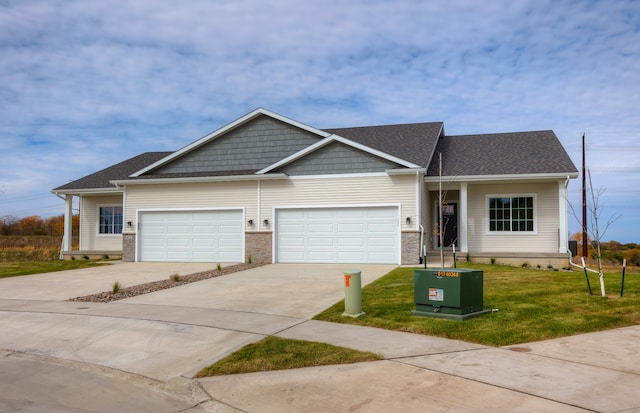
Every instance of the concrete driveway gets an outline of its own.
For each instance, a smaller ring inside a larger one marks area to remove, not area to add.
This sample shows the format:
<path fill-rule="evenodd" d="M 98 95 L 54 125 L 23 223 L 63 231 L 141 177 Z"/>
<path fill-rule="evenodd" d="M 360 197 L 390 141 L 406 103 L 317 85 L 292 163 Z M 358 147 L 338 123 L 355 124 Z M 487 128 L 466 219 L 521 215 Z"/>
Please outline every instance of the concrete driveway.
<path fill-rule="evenodd" d="M 4 374 L 0 377 L 14 382 L 38 380 L 40 376 L 32 374 L 22 377 L 17 366 L 46 366 L 49 371 L 51 360 L 63 360 L 86 369 L 105 368 L 128 374 L 127 380 L 137 377 L 153 382 L 150 392 L 182 378 L 191 377 L 200 369 L 245 345 L 288 328 L 306 320 L 343 297 L 343 271 L 355 267 L 340 265 L 269 265 L 111 303 L 68 302 L 68 298 L 110 290 L 115 280 L 126 286 L 167 278 L 176 273 L 184 275 L 216 268 L 213 264 L 120 263 L 116 265 L 4 279 L 0 279 L 0 350 L 3 356 L 0 360 Z M 395 266 L 361 265 L 363 285 L 381 276 Z M 174 395 L 193 403 L 188 389 L 193 383 Z M 0 411 L 2 407 L 8 396 L 3 389 L 0 399 Z M 91 394 L 87 393 L 86 399 L 78 402 L 93 404 Z M 34 386 L 46 387 L 47 382 L 32 382 Z M 58 367 L 61 372 L 69 374 L 73 369 Z M 102 380 L 104 371 L 100 370 L 98 375 Z M 175 411 L 153 409 L 148 411 Z"/>
<path fill-rule="evenodd" d="M 114 411 L 158 412 L 279 412 L 318 411 L 386 412 L 390 411 L 475 412 L 640 412 L 640 326 L 504 348 L 494 348 L 422 335 L 310 320 L 312 316 L 344 297 L 343 272 L 355 266 L 333 265 L 270 265 L 107 304 L 64 301 L 70 297 L 108 290 L 116 279 L 126 286 L 211 268 L 190 264 L 169 265 L 136 263 L 0 280 L 0 411 L 50 412 L 55 411 L 109 412 Z M 379 353 L 385 357 L 385 361 L 220 377 L 195 380 L 190 379 L 199 369 L 266 335 L 319 341 Z M 360 266 L 364 285 L 388 272 L 393 266 Z"/>

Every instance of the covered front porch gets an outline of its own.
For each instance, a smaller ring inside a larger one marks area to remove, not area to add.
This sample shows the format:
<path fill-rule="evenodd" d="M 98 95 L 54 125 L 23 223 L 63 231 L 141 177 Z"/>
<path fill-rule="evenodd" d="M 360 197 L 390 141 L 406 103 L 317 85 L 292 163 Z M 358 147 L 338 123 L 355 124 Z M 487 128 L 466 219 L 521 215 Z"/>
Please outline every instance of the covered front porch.
<path fill-rule="evenodd" d="M 561 268 L 566 266 L 568 261 L 568 232 L 566 190 L 566 180 L 523 180 L 503 181 L 491 180 L 481 181 L 453 179 L 440 183 L 437 178 L 426 177 L 424 185 L 422 212 L 422 223 L 424 227 L 424 242 L 427 252 L 427 262 L 440 263 L 440 246 L 441 242 L 445 262 L 453 262 L 454 250 L 457 262 L 465 261 L 550 268 Z M 509 211 L 500 219 L 512 221 L 508 229 L 495 226 L 496 216 L 492 211 L 491 202 L 495 199 L 527 199 L 527 227 L 522 229 L 518 210 Z"/>
<path fill-rule="evenodd" d="M 89 259 L 122 259 L 122 213 L 123 195 L 121 191 L 106 191 L 90 191 L 90 193 L 75 193 L 53 192 L 60 198 L 64 200 L 64 223 L 63 238 L 59 258 L 66 260 Z M 74 234 L 73 224 L 74 210 L 74 204 L 79 216 L 78 234 Z"/>

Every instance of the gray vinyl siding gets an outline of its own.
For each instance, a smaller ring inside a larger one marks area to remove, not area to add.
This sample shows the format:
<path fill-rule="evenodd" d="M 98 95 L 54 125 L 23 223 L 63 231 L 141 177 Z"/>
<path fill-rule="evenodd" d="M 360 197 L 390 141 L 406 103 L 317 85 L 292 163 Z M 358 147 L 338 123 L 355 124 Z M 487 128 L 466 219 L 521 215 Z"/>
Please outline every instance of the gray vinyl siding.
<path fill-rule="evenodd" d="M 398 168 L 397 164 L 339 142 L 334 142 L 317 150 L 290 164 L 284 166 L 277 171 L 285 173 L 291 176 L 305 175 L 344 174 L 378 172 L 383 172 L 387 169 Z"/>
<path fill-rule="evenodd" d="M 152 172 L 152 174 L 187 173 L 229 171 L 259 170 L 317 142 L 321 137 L 267 116 L 260 116 L 184 155 L 170 163 Z"/>

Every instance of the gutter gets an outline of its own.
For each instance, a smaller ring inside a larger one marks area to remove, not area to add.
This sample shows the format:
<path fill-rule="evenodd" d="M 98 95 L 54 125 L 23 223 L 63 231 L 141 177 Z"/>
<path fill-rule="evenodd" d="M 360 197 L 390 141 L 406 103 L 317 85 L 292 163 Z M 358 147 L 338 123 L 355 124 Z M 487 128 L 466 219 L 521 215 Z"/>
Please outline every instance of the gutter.
<path fill-rule="evenodd" d="M 132 179 L 116 180 L 109 181 L 110 183 L 116 186 L 155 184 L 166 184 L 189 183 L 214 182 L 245 181 L 266 180 L 289 179 L 288 175 L 281 173 L 276 174 L 260 175 L 253 174 L 249 175 L 233 175 L 217 176 L 173 178 Z"/>
<path fill-rule="evenodd" d="M 569 174 L 563 173 L 562 174 L 556 173 L 519 174 L 489 175 L 471 175 L 457 176 L 443 177 L 443 179 L 447 179 L 448 182 L 463 181 L 471 182 L 476 181 L 492 181 L 515 180 L 551 179 L 560 179 L 565 178 L 573 179 L 578 177 L 578 172 Z M 425 182 L 430 182 L 435 183 L 439 182 L 439 177 L 435 176 L 424 177 Z"/>

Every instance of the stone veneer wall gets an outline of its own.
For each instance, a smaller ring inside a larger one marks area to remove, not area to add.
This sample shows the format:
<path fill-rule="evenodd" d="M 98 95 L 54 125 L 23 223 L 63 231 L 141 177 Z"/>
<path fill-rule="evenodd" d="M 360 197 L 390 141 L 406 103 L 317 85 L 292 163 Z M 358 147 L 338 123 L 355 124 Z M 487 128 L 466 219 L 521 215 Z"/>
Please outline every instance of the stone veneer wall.
<path fill-rule="evenodd" d="M 128 233 L 124 233 L 122 237 L 123 246 L 122 247 L 122 262 L 135 262 L 135 252 L 136 238 L 136 234 Z"/>
<path fill-rule="evenodd" d="M 272 232 L 245 232 L 245 261 L 248 261 L 250 256 L 252 263 L 272 263 Z"/>
<path fill-rule="evenodd" d="M 401 250 L 401 264 L 404 265 L 419 264 L 420 260 L 420 231 L 403 231 L 401 234 L 401 241 L 402 245 Z"/>

